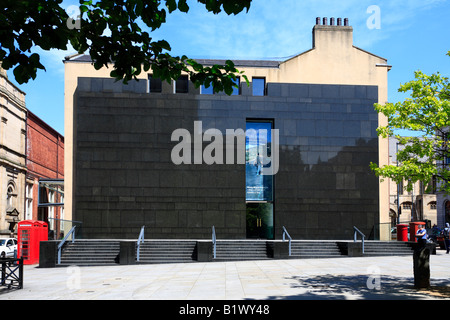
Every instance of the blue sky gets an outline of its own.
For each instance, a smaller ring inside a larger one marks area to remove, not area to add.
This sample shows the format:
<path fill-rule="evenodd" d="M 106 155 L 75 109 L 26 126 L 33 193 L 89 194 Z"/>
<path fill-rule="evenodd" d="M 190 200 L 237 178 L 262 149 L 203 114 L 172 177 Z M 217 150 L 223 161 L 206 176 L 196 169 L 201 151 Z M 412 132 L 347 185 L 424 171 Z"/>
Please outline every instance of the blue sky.
<path fill-rule="evenodd" d="M 194 0 L 188 2 L 191 8 L 187 14 L 177 12 L 168 16 L 167 23 L 153 34 L 154 39 L 166 39 L 171 45 L 173 55 L 185 55 L 194 58 L 269 59 L 282 59 L 309 50 L 312 46 L 312 31 L 316 17 L 348 18 L 354 30 L 354 45 L 387 59 L 393 67 L 389 74 L 389 102 L 402 101 L 407 95 L 397 93 L 400 84 L 413 79 L 415 70 L 420 70 L 428 74 L 439 72 L 450 77 L 450 57 L 445 55 L 450 49 L 450 27 L 448 23 L 448 13 L 450 13 L 450 0 L 397 0 L 393 1 L 357 0 L 253 0 L 250 11 L 236 16 L 229 16 L 225 14 L 213 15 Z M 75 53 L 70 50 L 66 52 L 53 50 L 49 52 L 38 51 L 47 70 L 38 72 L 37 78 L 18 87 L 26 93 L 26 107 L 59 132 L 64 135 L 64 67 L 62 61 L 64 56 Z M 372 29 L 367 26 L 367 21 L 374 13 L 366 10 L 373 5 L 380 7 L 380 29 Z M 78 1 L 64 1 L 65 8 Z M 15 83 L 12 70 L 8 70 L 9 78 Z"/>

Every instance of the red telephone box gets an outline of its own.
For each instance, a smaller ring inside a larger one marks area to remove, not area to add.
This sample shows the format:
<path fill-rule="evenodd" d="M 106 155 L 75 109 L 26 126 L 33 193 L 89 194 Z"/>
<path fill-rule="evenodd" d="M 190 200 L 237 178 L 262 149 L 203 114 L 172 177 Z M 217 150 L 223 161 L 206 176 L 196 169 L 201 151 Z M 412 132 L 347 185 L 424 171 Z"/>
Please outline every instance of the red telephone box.
<path fill-rule="evenodd" d="M 39 255 L 40 241 L 48 241 L 48 224 L 43 221 L 29 220 L 25 220 L 18 223 L 18 250 L 17 254 L 18 258 L 23 257 L 23 264 L 35 264 L 39 262 Z"/>

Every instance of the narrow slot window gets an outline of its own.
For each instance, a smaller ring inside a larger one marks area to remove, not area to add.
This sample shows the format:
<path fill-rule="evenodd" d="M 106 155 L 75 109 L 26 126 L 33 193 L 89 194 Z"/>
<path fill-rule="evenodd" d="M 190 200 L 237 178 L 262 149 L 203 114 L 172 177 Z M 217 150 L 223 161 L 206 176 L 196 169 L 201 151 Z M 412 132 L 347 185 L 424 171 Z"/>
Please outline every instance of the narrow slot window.
<path fill-rule="evenodd" d="M 232 95 L 239 95 L 240 93 L 240 77 L 236 77 L 236 79 L 232 81 L 236 84 L 237 87 L 233 87 L 233 90 Z"/>

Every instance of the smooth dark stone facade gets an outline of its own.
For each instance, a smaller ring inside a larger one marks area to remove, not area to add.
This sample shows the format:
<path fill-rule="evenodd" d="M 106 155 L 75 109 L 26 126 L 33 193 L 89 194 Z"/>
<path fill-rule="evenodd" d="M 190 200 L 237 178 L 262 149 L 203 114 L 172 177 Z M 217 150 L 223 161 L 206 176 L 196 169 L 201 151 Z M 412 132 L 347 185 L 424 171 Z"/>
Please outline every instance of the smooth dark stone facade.
<path fill-rule="evenodd" d="M 373 106 L 378 100 L 378 88 L 373 86 L 297 84 L 268 83 L 267 96 L 255 97 L 244 83 L 239 96 L 227 96 L 223 94 L 203 95 L 190 83 L 189 94 L 173 94 L 171 85 L 164 83 L 162 93 L 146 93 L 146 81 L 133 82 L 127 86 L 110 79 L 79 78 L 74 104 L 75 160 L 74 177 L 75 181 L 73 219 L 82 222 L 83 238 L 100 238 L 137 239 L 141 226 L 145 225 L 145 238 L 176 239 L 211 239 L 211 229 L 214 225 L 218 239 L 241 239 L 246 237 L 245 164 L 208 164 L 176 165 L 171 161 L 171 150 L 179 141 L 171 141 L 172 131 L 181 128 L 187 129 L 193 136 L 194 121 L 202 121 L 203 129 L 217 128 L 225 135 L 225 129 L 245 129 L 247 119 L 271 119 L 280 133 L 279 170 L 274 179 L 274 221 L 275 239 L 281 239 L 283 225 L 294 239 L 352 239 L 354 226 L 367 235 L 371 234 L 379 219 L 378 179 L 369 168 L 370 162 L 378 163 L 378 116 Z"/>

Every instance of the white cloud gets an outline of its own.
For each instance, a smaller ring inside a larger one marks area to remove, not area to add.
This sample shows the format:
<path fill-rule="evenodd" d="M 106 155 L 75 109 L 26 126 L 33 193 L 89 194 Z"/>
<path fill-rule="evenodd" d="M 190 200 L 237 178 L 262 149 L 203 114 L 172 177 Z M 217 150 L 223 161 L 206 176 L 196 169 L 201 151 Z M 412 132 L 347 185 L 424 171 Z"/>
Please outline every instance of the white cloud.
<path fill-rule="evenodd" d="M 45 67 L 47 72 L 51 72 L 58 76 L 64 76 L 64 65 L 63 61 L 66 56 L 73 54 L 76 51 L 69 45 L 67 50 L 60 50 L 54 49 L 47 51 L 40 48 L 35 48 L 35 52 L 39 54 L 41 58 L 41 62 Z"/>
<path fill-rule="evenodd" d="M 177 13 L 168 17 L 168 23 L 161 28 L 156 34 L 160 37 L 168 40 L 176 54 L 187 54 L 191 56 L 209 58 L 221 58 L 226 57 L 235 58 L 258 59 L 288 56 L 305 51 L 311 48 L 311 31 L 317 17 L 350 18 L 350 25 L 354 26 L 355 45 L 369 49 L 373 47 L 396 32 L 408 28 L 414 21 L 416 14 L 420 11 L 429 9 L 446 2 L 443 0 L 405 0 L 387 1 L 359 0 L 339 1 L 317 0 L 254 0 L 249 12 L 234 16 L 206 14 L 204 7 L 199 4 L 192 4 L 190 12 L 186 14 Z M 370 15 L 366 9 L 373 4 L 381 8 L 381 30 L 369 30 L 366 23 Z"/>
<path fill-rule="evenodd" d="M 229 16 L 224 13 L 216 15 L 207 12 L 203 5 L 195 2 L 190 3 L 191 8 L 188 13 L 175 12 L 167 15 L 167 23 L 150 35 L 156 39 L 165 39 L 171 44 L 173 54 L 180 55 L 184 54 L 196 58 L 270 59 L 282 59 L 310 49 L 312 45 L 311 33 L 316 17 L 334 17 L 349 18 L 354 30 L 355 45 L 370 50 L 382 41 L 390 37 L 398 31 L 407 29 L 414 23 L 417 12 L 435 7 L 445 2 L 445 0 L 404 0 L 388 1 L 356 0 L 340 1 L 318 0 L 254 0 L 252 4 L 249 13 L 244 12 L 235 16 Z M 68 51 L 55 50 L 39 52 L 48 71 L 55 71 L 62 75 L 64 68 L 62 61 L 66 55 L 71 54 L 75 51 L 71 47 Z M 366 9 L 373 4 L 381 8 L 381 30 L 368 30 L 366 23 L 370 15 Z M 67 5 L 73 4 L 70 0 Z"/>

